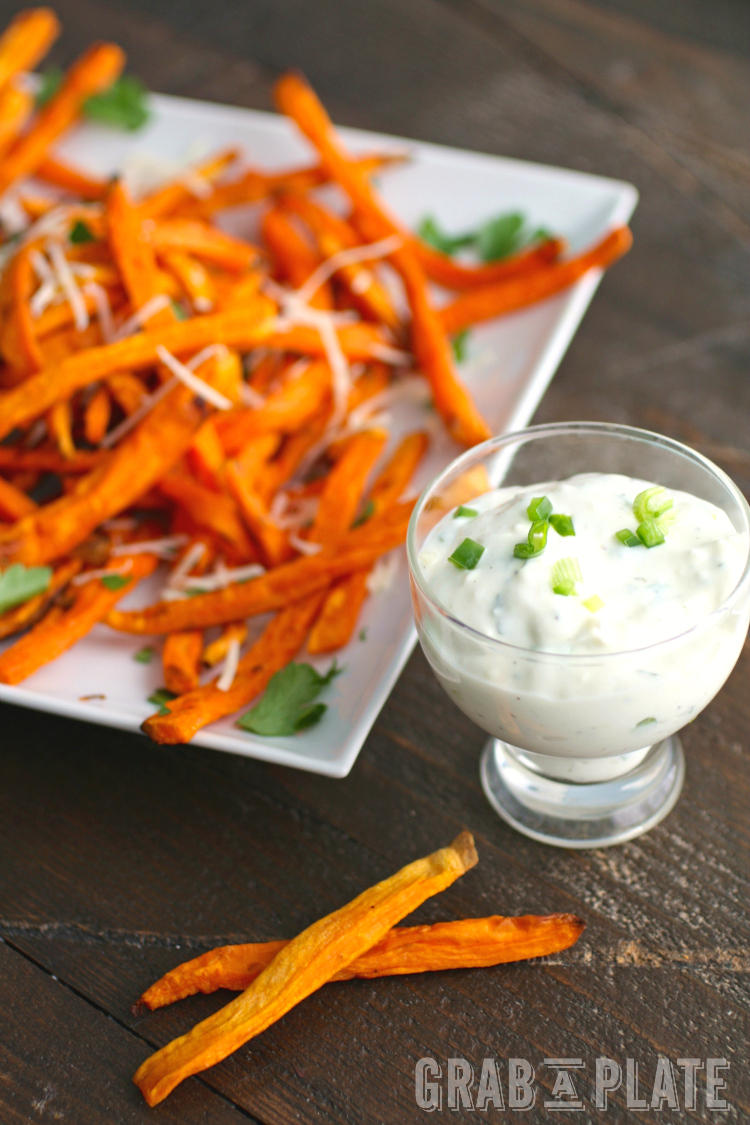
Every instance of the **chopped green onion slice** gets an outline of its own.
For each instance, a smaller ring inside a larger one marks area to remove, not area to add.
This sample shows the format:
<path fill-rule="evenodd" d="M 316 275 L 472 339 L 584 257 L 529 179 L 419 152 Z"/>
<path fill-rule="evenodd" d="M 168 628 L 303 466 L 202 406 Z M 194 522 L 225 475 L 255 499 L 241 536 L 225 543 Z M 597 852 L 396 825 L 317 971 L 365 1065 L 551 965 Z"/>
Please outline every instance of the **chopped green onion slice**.
<path fill-rule="evenodd" d="M 462 569 L 472 570 L 476 567 L 486 548 L 469 538 L 465 538 L 449 558 L 449 559 L 455 566 Z"/>
<path fill-rule="evenodd" d="M 546 546 L 548 524 L 546 520 L 536 520 L 532 525 L 528 535 L 528 539 L 526 543 L 516 544 L 514 548 L 514 557 L 527 559 L 539 556 L 544 550 Z"/>
<path fill-rule="evenodd" d="M 574 526 L 571 517 L 563 514 L 552 514 L 548 516 L 548 522 L 560 536 L 575 536 Z"/>
<path fill-rule="evenodd" d="M 73 225 L 69 233 L 69 241 L 73 244 L 83 244 L 97 241 L 90 228 L 86 223 L 79 219 Z"/>
<path fill-rule="evenodd" d="M 554 585 L 553 586 L 553 592 L 558 595 L 569 596 L 575 593 L 575 581 L 571 579 L 563 579 Z"/>
<path fill-rule="evenodd" d="M 604 607 L 605 602 L 597 595 L 593 595 L 581 603 L 591 612 L 595 613 Z"/>
<path fill-rule="evenodd" d="M 547 520 L 553 509 L 552 504 L 546 496 L 532 498 L 527 510 L 528 518 L 532 521 L 536 521 Z"/>
<path fill-rule="evenodd" d="M 552 568 L 552 581 L 553 591 L 568 596 L 574 592 L 576 582 L 582 581 L 582 573 L 577 559 L 573 557 L 567 557 L 557 561 Z"/>
<path fill-rule="evenodd" d="M 653 717 L 648 717 L 636 723 L 636 728 L 642 727 L 656 722 L 656 719 Z"/>
<path fill-rule="evenodd" d="M 625 528 L 615 533 L 615 537 L 624 545 L 631 548 L 643 545 L 637 535 L 629 529 Z"/>
<path fill-rule="evenodd" d="M 644 519 L 638 526 L 636 533 L 641 542 L 648 548 L 652 548 L 665 542 L 665 536 L 663 531 L 655 519 Z"/>
<path fill-rule="evenodd" d="M 649 519 L 656 520 L 666 512 L 673 507 L 673 500 L 665 495 L 666 490 L 661 486 L 654 486 L 639 493 L 636 497 L 633 504 L 633 513 L 640 524 Z"/>
<path fill-rule="evenodd" d="M 479 514 L 477 510 L 461 505 L 456 509 L 453 517 L 454 519 L 459 518 L 470 518 L 475 517 Z"/>
<path fill-rule="evenodd" d="M 468 352 L 469 329 L 465 328 L 453 337 L 452 342 L 453 355 L 457 363 L 461 363 L 467 358 Z"/>

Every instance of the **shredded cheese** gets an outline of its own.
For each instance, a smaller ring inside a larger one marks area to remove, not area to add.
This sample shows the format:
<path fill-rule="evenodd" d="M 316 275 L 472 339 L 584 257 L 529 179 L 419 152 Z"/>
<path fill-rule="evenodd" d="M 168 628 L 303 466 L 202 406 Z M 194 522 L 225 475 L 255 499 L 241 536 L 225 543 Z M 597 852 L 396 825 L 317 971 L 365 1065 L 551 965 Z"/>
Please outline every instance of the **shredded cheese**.
<path fill-rule="evenodd" d="M 132 562 L 129 558 L 124 564 L 118 567 L 108 567 L 86 571 L 72 578 L 71 583 L 76 586 L 82 585 L 92 580 L 97 579 L 111 575 L 126 575 L 132 568 Z"/>
<path fill-rule="evenodd" d="M 228 692 L 232 685 L 236 676 L 239 663 L 241 646 L 239 640 L 236 638 L 230 641 L 221 674 L 216 682 L 217 689 L 223 692 Z"/>
<path fill-rule="evenodd" d="M 179 380 L 196 394 L 220 410 L 230 410 L 233 406 L 232 401 L 196 375 L 191 368 L 182 363 L 162 345 L 157 345 L 156 352 L 162 362 Z"/>
<path fill-rule="evenodd" d="M 302 539 L 297 534 L 292 532 L 288 535 L 289 542 L 294 548 L 302 554 L 309 556 L 319 553 L 323 548 L 322 544 Z"/>
<path fill-rule="evenodd" d="M 195 371 L 205 362 L 209 359 L 215 356 L 222 356 L 228 354 L 228 348 L 223 344 L 213 344 L 205 347 L 191 358 L 186 365 L 191 371 Z"/>
<path fill-rule="evenodd" d="M 167 583 L 168 587 L 178 586 L 180 583 L 201 560 L 207 549 L 205 544 L 201 541 L 196 541 L 188 550 L 169 576 Z"/>
<path fill-rule="evenodd" d="M 378 559 L 366 579 L 366 585 L 368 592 L 375 594 L 388 591 L 391 587 L 395 578 L 398 567 L 398 556 L 392 552 L 388 555 Z"/>
<path fill-rule="evenodd" d="M 108 295 L 104 287 L 93 281 L 89 281 L 83 287 L 84 296 L 90 296 L 93 300 L 102 338 L 105 344 L 113 342 L 115 335 L 114 320 Z"/>
<path fill-rule="evenodd" d="M 62 243 L 50 238 L 47 242 L 45 248 L 57 281 L 62 292 L 70 304 L 74 319 L 74 325 L 77 332 L 83 332 L 89 325 L 89 317 L 86 303 L 71 271 L 69 263 L 64 253 Z"/>
<path fill-rule="evenodd" d="M 344 249 L 334 254 L 321 264 L 305 282 L 303 286 L 296 293 L 301 301 L 307 304 L 324 283 L 341 268 L 362 262 L 385 257 L 397 250 L 403 245 L 403 236 L 393 235 L 375 243 Z"/>
<path fill-rule="evenodd" d="M 265 398 L 260 393 L 247 383 L 242 383 L 240 390 L 240 395 L 242 404 L 252 409 L 261 409 L 265 404 Z"/>
<path fill-rule="evenodd" d="M 99 444 L 99 448 L 110 448 L 142 421 L 145 416 L 169 393 L 177 386 L 178 382 L 177 378 L 172 378 L 164 383 L 151 395 L 145 396 L 139 407 L 128 417 L 106 435 Z"/>
<path fill-rule="evenodd" d="M 250 564 L 235 568 L 228 568 L 220 563 L 212 573 L 201 575 L 184 574 L 178 577 L 175 569 L 168 582 L 168 588 L 173 590 L 209 592 L 225 588 L 235 583 L 254 579 L 266 573 L 266 568 L 258 564 Z"/>
<path fill-rule="evenodd" d="M 153 540 L 121 544 L 113 547 L 110 553 L 112 557 L 145 553 L 155 554 L 165 558 L 172 558 L 175 551 L 188 542 L 188 538 L 184 533 Z"/>
<path fill-rule="evenodd" d="M 114 340 L 121 340 L 134 334 L 142 328 L 156 314 L 171 305 L 171 300 L 167 294 L 158 294 L 148 300 L 125 321 L 115 332 Z"/>

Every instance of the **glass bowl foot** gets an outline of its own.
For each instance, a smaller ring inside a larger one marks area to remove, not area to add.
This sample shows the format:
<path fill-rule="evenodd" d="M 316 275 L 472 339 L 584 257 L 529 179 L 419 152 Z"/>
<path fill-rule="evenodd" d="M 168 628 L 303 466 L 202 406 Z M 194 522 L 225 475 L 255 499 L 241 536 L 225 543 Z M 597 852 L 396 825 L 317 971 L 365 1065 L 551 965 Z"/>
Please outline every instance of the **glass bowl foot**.
<path fill-rule="evenodd" d="M 610 780 L 585 783 L 563 781 L 543 776 L 521 764 L 523 752 L 493 737 L 485 746 L 480 763 L 480 777 L 485 794 L 497 813 L 518 831 L 542 843 L 569 848 L 597 848 L 624 842 L 644 834 L 662 820 L 673 808 L 683 787 L 685 772 L 684 754 L 679 739 L 674 735 L 652 746 L 636 767 Z"/>

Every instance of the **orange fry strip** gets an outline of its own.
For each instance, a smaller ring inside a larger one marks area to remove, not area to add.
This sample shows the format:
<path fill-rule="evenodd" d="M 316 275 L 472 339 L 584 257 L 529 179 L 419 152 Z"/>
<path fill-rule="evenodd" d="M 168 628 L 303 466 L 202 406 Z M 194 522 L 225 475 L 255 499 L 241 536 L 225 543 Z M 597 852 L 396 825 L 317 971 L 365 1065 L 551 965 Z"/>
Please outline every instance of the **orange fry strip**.
<path fill-rule="evenodd" d="M 217 679 L 166 704 L 166 714 L 158 713 L 145 721 L 142 728 L 154 741 L 163 744 L 178 744 L 188 742 L 198 730 L 213 721 L 236 711 L 250 702 L 266 687 L 273 674 L 285 667 L 302 646 L 311 623 L 320 606 L 323 596 L 322 592 L 316 592 L 282 610 L 268 625 L 259 639 L 240 661 L 234 680 L 228 691 L 218 690 Z"/>
<path fill-rule="evenodd" d="M 120 48 L 109 42 L 94 45 L 79 58 L 68 71 L 59 90 L 41 110 L 28 132 L 22 136 L 0 163 L 0 196 L 19 178 L 35 173 L 54 141 L 74 123 L 79 116 L 83 103 L 90 97 L 108 88 L 118 78 L 126 59 Z"/>
<path fill-rule="evenodd" d="M 4 87 L 13 77 L 22 72 L 33 70 L 45 55 L 60 32 L 60 24 L 54 12 L 48 8 L 35 8 L 22 11 L 16 15 L 0 37 L 0 88 Z"/>
<path fill-rule="evenodd" d="M 98 389 L 87 404 L 84 415 L 84 434 L 87 442 L 93 445 L 98 445 L 104 437 L 107 431 L 111 414 L 111 400 L 109 390 L 104 386 Z"/>
<path fill-rule="evenodd" d="M 221 343 L 246 350 L 265 343 L 271 333 L 274 305 L 266 297 L 258 297 L 252 307 L 192 319 L 153 329 L 105 346 L 91 348 L 37 373 L 18 386 L 0 394 L 0 439 L 17 426 L 22 426 L 41 414 L 58 399 L 70 396 L 87 385 L 105 378 L 119 371 L 138 370 L 152 366 L 158 362 L 157 346 L 162 345 L 178 356 L 197 351 L 210 344 Z"/>
<path fill-rule="evenodd" d="M 35 325 L 29 306 L 29 299 L 34 291 L 36 283 L 30 256 L 33 247 L 29 245 L 21 248 L 13 260 L 10 270 L 10 289 L 12 302 L 10 312 L 2 331 L 1 346 L 4 357 L 17 375 L 22 377 L 39 370 L 43 365 L 43 355 L 36 337 Z"/>
<path fill-rule="evenodd" d="M 415 354 L 432 387 L 436 407 L 443 417 L 450 433 L 457 441 L 470 446 L 491 437 L 491 433 L 456 374 L 451 350 L 429 296 L 424 271 L 410 246 L 406 243 L 388 258 L 403 278 L 412 314 L 412 341 Z M 287 74 L 276 85 L 276 99 L 280 109 L 293 119 L 319 152 L 324 165 L 349 196 L 357 214 L 357 222 L 369 240 L 375 241 L 401 231 L 398 226 L 384 211 L 370 185 L 340 144 L 325 110 L 308 84 L 297 74 Z"/>
<path fill-rule="evenodd" d="M 48 448 L 31 450 L 10 446 L 0 446 L 0 470 L 7 472 L 50 472 L 60 474 L 79 474 L 88 472 L 99 464 L 107 455 L 102 451 L 76 451 L 75 457 L 68 461 L 62 459 L 57 451 Z"/>
<path fill-rule="evenodd" d="M 58 158 L 46 155 L 35 171 L 36 177 L 87 201 L 99 201 L 104 199 L 110 184 L 105 180 L 98 179 Z"/>
<path fill-rule="evenodd" d="M 160 257 L 163 265 L 176 278 L 197 313 L 206 313 L 212 310 L 216 302 L 216 288 L 212 278 L 201 262 L 193 256 L 180 250 L 163 251 Z"/>
<path fill-rule="evenodd" d="M 158 603 L 144 610 L 126 613 L 118 611 L 109 615 L 108 624 L 121 631 L 139 634 L 155 634 L 222 624 L 279 608 L 327 586 L 340 575 L 371 565 L 377 557 L 403 542 L 413 503 L 397 504 L 381 516 L 341 536 L 334 546 L 325 545 L 318 554 L 293 560 L 249 582 L 184 600 Z"/>
<path fill-rule="evenodd" d="M 549 238 L 534 246 L 505 259 L 476 266 L 467 266 L 454 260 L 417 239 L 412 240 L 417 258 L 430 279 L 443 287 L 458 290 L 472 289 L 478 286 L 491 284 L 534 272 L 538 269 L 556 260 L 564 250 L 564 241 L 554 238 Z"/>
<path fill-rule="evenodd" d="M 331 979 L 337 981 L 452 969 L 485 967 L 547 955 L 567 949 L 577 941 L 586 926 L 581 919 L 571 914 L 558 913 L 544 916 L 529 915 L 516 917 L 494 916 L 411 927 L 395 927 L 376 945 Z M 283 940 L 220 947 L 179 965 L 165 975 L 145 992 L 137 1003 L 137 1009 L 154 1010 L 199 992 L 209 994 L 221 988 L 243 992 L 289 942 Z"/>
<path fill-rule="evenodd" d="M 294 554 L 286 532 L 281 529 L 270 519 L 267 506 L 252 484 L 247 482 L 236 462 L 231 461 L 226 464 L 225 475 L 226 484 L 238 507 L 245 524 L 260 548 L 266 565 L 274 567 L 289 560 Z"/>
<path fill-rule="evenodd" d="M 54 597 L 82 567 L 82 560 L 72 559 L 57 568 L 53 573 L 47 590 L 34 596 L 27 601 L 0 615 L 0 638 L 4 638 L 26 629 L 35 624 L 44 614 Z"/>
<path fill-rule="evenodd" d="M 212 668 L 226 658 L 231 642 L 237 641 L 240 645 L 244 643 L 249 629 L 244 621 L 239 621 L 231 623 L 223 628 L 221 635 L 204 647 L 201 658 L 202 663 Z"/>
<path fill-rule="evenodd" d="M 149 1105 L 159 1104 L 180 1081 L 218 1062 L 273 1023 L 380 941 L 396 923 L 427 899 L 445 889 L 478 861 L 471 834 L 464 832 L 449 846 L 411 864 L 363 893 L 347 905 L 319 920 L 291 941 L 240 997 L 147 1059 L 133 1077 Z"/>
<path fill-rule="evenodd" d="M 47 426 L 50 437 L 56 444 L 61 456 L 65 459 L 71 458 L 75 456 L 76 451 L 72 435 L 72 411 L 69 399 L 65 399 L 55 403 L 47 413 Z"/>
<path fill-rule="evenodd" d="M 200 165 L 189 170 L 179 179 L 170 182 L 157 189 L 139 203 L 139 209 L 143 219 L 159 219 L 174 212 L 183 203 L 197 200 L 195 191 L 191 190 L 191 184 L 200 181 L 207 184 L 219 177 L 223 171 L 234 162 L 238 155 L 238 150 L 233 148 L 219 153 Z"/>
<path fill-rule="evenodd" d="M 145 236 L 140 212 L 130 199 L 123 181 L 118 180 L 110 187 L 106 202 L 106 212 L 109 246 L 133 310 L 139 309 L 160 292 L 156 259 L 152 245 Z M 168 307 L 149 320 L 152 326 L 174 322 L 174 314 Z"/>
<path fill-rule="evenodd" d="M 128 372 L 117 372 L 109 377 L 107 384 L 114 399 L 127 416 L 133 413 L 141 404 L 147 392 L 141 380 L 136 376 Z"/>
<path fill-rule="evenodd" d="M 17 684 L 70 648 L 91 630 L 94 625 L 105 617 L 107 613 L 125 593 L 129 592 L 137 581 L 151 573 L 158 563 L 158 559 L 145 553 L 116 559 L 111 568 L 113 573 L 128 578 L 128 585 L 111 590 L 99 579 L 92 579 L 76 589 L 75 601 L 71 608 L 44 618 L 28 632 L 0 655 L 0 683 Z"/>
<path fill-rule="evenodd" d="M 199 686 L 201 657 L 203 649 L 203 634 L 201 630 L 190 630 L 171 634 L 165 639 L 162 654 L 162 661 L 165 685 L 168 690 L 178 695 L 193 691 Z"/>
<path fill-rule="evenodd" d="M 232 412 L 215 419 L 216 428 L 225 451 L 229 456 L 236 454 L 251 440 L 269 432 L 291 433 L 297 430 L 317 412 L 330 396 L 331 374 L 327 363 L 320 361 L 311 364 L 298 378 L 285 381 L 279 389 L 269 394 L 263 405 L 257 409 Z"/>
<path fill-rule="evenodd" d="M 387 435 L 381 430 L 368 430 L 354 435 L 348 442 L 346 449 L 328 474 L 320 499 L 310 536 L 311 541 L 322 543 L 330 542 L 349 528 L 354 520 L 367 477 L 384 446 Z"/>
<path fill-rule="evenodd" d="M 0 90 L 0 160 L 16 139 L 31 115 L 34 105 L 34 99 L 32 94 L 11 84 Z"/>
<path fill-rule="evenodd" d="M 159 491 L 182 506 L 196 524 L 211 531 L 232 548 L 241 559 L 251 560 L 257 557 L 242 525 L 235 501 L 228 495 L 218 493 L 201 485 L 190 476 L 175 474 L 166 475 L 158 484 Z"/>
<path fill-rule="evenodd" d="M 440 310 L 439 317 L 444 330 L 450 336 L 469 326 L 527 306 L 551 296 L 570 286 L 592 268 L 605 269 L 627 252 L 632 244 L 632 235 L 627 227 L 621 227 L 611 232 L 590 250 L 574 258 L 501 283 L 468 291 Z"/>
<path fill-rule="evenodd" d="M 270 251 L 279 274 L 290 282 L 294 289 L 300 289 L 321 263 L 321 257 L 314 248 L 300 233 L 281 209 L 273 206 L 262 219 L 261 232 L 263 241 Z M 318 289 L 309 302 L 314 307 L 330 309 L 334 306 L 333 293 L 330 284 L 324 283 Z"/>
<path fill-rule="evenodd" d="M 257 263 L 260 255 L 256 247 L 198 221 L 181 219 L 158 221 L 152 233 L 152 242 L 155 250 L 160 253 L 172 250 L 179 250 L 191 253 L 197 257 L 229 270 L 242 271 L 249 269 Z"/>
<path fill-rule="evenodd" d="M 15 521 L 32 512 L 37 511 L 37 504 L 22 491 L 4 479 L 0 477 L 0 520 Z"/>

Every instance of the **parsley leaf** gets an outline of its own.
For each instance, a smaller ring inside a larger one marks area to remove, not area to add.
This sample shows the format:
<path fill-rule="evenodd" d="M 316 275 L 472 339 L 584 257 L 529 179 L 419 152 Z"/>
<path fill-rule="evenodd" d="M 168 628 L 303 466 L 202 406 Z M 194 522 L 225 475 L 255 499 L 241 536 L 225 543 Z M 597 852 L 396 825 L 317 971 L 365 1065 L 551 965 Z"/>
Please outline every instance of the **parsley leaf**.
<path fill-rule="evenodd" d="M 131 581 L 131 577 L 115 573 L 102 575 L 101 580 L 102 584 L 109 590 L 116 591 L 124 587 Z"/>
<path fill-rule="evenodd" d="M 418 235 L 422 240 L 435 249 L 445 254 L 451 255 L 463 248 L 473 246 L 475 239 L 475 234 L 471 232 L 463 235 L 451 236 L 442 230 L 434 216 L 427 215 L 422 220 L 418 228 Z"/>
<path fill-rule="evenodd" d="M 147 664 L 151 662 L 155 654 L 155 649 L 151 646 L 146 646 L 135 653 L 133 659 L 137 662 L 144 664 Z"/>
<path fill-rule="evenodd" d="M 365 642 L 367 639 L 367 631 L 368 633 L 367 627 L 364 627 L 359 631 L 358 638 L 360 642 Z"/>
<path fill-rule="evenodd" d="M 48 589 L 52 575 L 52 567 L 44 566 L 27 568 L 21 562 L 12 565 L 0 574 L 0 613 L 24 602 Z"/>
<path fill-rule="evenodd" d="M 84 244 L 96 241 L 96 238 L 87 224 L 80 219 L 75 222 L 70 231 L 69 236 L 69 240 L 71 244 Z"/>
<path fill-rule="evenodd" d="M 352 525 L 352 528 L 357 528 L 369 520 L 375 512 L 375 505 L 372 499 L 369 499 L 362 512 Z"/>
<path fill-rule="evenodd" d="M 147 89 L 139 79 L 128 75 L 123 75 L 106 91 L 88 98 L 84 103 L 83 112 L 85 117 L 104 125 L 132 131 L 139 129 L 148 121 L 150 114 L 146 104 Z M 50 68 L 41 75 L 41 83 L 36 99 L 37 107 L 41 108 L 47 104 L 58 91 L 64 79 L 64 72 L 59 68 Z"/>
<path fill-rule="evenodd" d="M 179 321 L 183 321 L 189 318 L 183 306 L 173 299 L 171 302 L 171 307 L 175 317 Z"/>
<path fill-rule="evenodd" d="M 524 215 L 518 212 L 513 212 L 495 217 L 481 226 L 477 232 L 476 239 L 476 248 L 480 258 L 486 262 L 495 261 L 506 257 L 517 251 L 527 240 L 524 234 L 525 220 Z"/>
<path fill-rule="evenodd" d="M 135 76 L 123 75 L 107 90 L 100 94 L 87 98 L 84 109 L 86 117 L 102 124 L 132 131 L 139 129 L 148 121 L 150 114 L 146 104 L 147 89 Z"/>
<path fill-rule="evenodd" d="M 326 709 L 326 704 L 313 702 L 321 692 L 341 671 L 335 660 L 326 675 L 320 675 L 311 665 L 292 662 L 272 677 L 260 702 L 238 720 L 237 725 L 245 730 L 265 736 L 275 736 L 290 735 L 318 723 Z"/>
<path fill-rule="evenodd" d="M 148 702 L 153 704 L 159 708 L 157 714 L 161 716 L 169 713 L 168 708 L 164 705 L 178 697 L 175 693 L 164 687 L 156 689 L 147 699 Z"/>
<path fill-rule="evenodd" d="M 452 338 L 452 344 L 453 352 L 456 362 L 461 363 L 467 358 L 468 350 L 469 328 L 464 328 Z"/>

